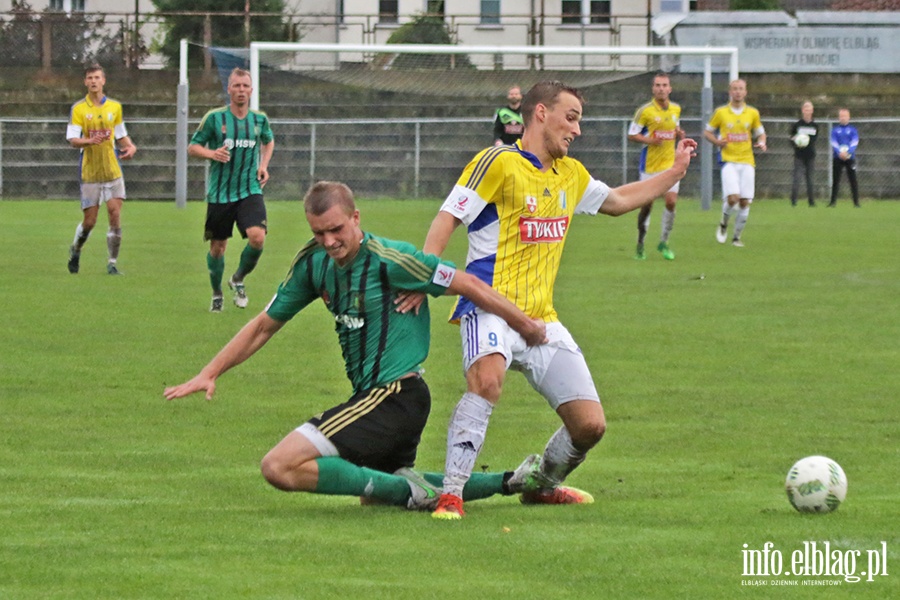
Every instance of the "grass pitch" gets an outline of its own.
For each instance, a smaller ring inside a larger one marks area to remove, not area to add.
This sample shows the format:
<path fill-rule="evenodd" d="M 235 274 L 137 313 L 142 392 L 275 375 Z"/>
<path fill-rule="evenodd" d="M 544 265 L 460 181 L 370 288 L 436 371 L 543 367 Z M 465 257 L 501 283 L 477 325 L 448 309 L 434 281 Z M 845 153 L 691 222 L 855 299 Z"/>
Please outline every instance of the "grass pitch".
<path fill-rule="evenodd" d="M 558 311 L 585 351 L 610 421 L 607 436 L 569 481 L 595 494 L 596 504 L 576 507 L 523 507 L 512 497 L 469 503 L 466 520 L 451 524 L 397 509 L 359 506 L 354 499 L 283 493 L 267 486 L 258 473 L 258 459 L 294 426 L 350 394 L 330 318 L 319 304 L 304 311 L 251 360 L 223 377 L 212 403 L 199 396 L 166 403 L 162 387 L 190 378 L 270 298 L 295 252 L 309 236 L 299 202 L 269 202 L 270 235 L 259 268 L 247 280 L 250 308 L 210 315 L 200 202 L 179 210 L 171 204 L 128 202 L 123 212 L 122 278 L 105 275 L 105 216 L 83 252 L 80 275 L 66 273 L 66 254 L 80 213 L 75 202 L 1 202 L 4 328 L 0 329 L 0 597 L 5 598 L 483 598 L 709 598 L 805 596 L 900 598 L 899 469 L 900 264 L 897 231 L 900 203 L 882 202 L 811 209 L 769 201 L 754 204 L 741 250 L 713 240 L 718 210 L 702 212 L 695 201 L 682 200 L 671 242 L 678 259 L 667 263 L 655 250 L 661 205 L 656 205 L 645 262 L 633 260 L 635 216 L 576 218 L 555 292 Z M 518 374 L 510 373 L 502 401 L 495 412 L 480 463 L 494 470 L 514 468 L 527 453 L 539 452 L 559 421 Z M 435 403 L 417 464 L 423 470 L 442 469 L 448 416 L 463 390 L 457 329 L 442 322 L 451 300 L 434 302 L 433 347 L 426 368 Z M 784 476 L 795 459 L 821 453 L 838 460 L 849 477 L 848 498 L 835 514 L 802 516 L 790 507 L 783 490 Z M 887 574 L 852 583 L 839 576 L 747 574 L 745 550 L 760 550 L 770 541 L 789 572 L 793 553 L 811 541 L 839 553 L 845 571 L 858 550 L 855 573 L 867 570 L 867 551 L 886 548 Z M 360 201 L 365 230 L 421 244 L 439 201 Z M 464 262 L 464 239 L 458 231 L 447 257 Z M 227 252 L 226 277 L 232 271 L 243 243 L 235 239 Z"/>

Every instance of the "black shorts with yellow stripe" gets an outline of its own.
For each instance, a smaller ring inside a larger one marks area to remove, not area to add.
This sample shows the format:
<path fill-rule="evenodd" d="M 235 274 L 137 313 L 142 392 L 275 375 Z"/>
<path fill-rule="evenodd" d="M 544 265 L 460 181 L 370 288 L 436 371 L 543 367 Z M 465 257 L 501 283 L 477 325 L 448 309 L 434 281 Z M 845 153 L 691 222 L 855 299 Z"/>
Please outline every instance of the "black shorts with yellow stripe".
<path fill-rule="evenodd" d="M 430 412 L 431 400 L 429 388 L 421 376 L 413 376 L 356 394 L 347 401 L 312 418 L 308 422 L 317 428 L 337 448 L 340 457 L 356 465 L 391 473 L 402 467 L 414 467 L 418 445 Z"/>

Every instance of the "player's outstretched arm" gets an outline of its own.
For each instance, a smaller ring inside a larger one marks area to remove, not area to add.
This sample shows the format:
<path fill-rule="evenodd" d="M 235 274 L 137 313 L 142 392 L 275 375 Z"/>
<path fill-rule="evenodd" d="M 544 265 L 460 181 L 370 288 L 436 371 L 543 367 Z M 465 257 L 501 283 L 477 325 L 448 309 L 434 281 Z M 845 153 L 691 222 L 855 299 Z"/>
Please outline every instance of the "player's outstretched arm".
<path fill-rule="evenodd" d="M 690 138 L 681 140 L 677 145 L 675 152 L 674 163 L 672 167 L 647 180 L 634 182 L 612 189 L 600 208 L 601 213 L 612 216 L 618 216 L 645 205 L 657 198 L 662 196 L 678 181 L 684 177 L 697 148 L 697 142 Z"/>
<path fill-rule="evenodd" d="M 480 308 L 502 318 L 532 346 L 547 343 L 546 330 L 546 325 L 542 320 L 531 318 L 504 296 L 474 276 L 463 271 L 457 270 L 448 289 L 448 293 L 463 295 Z"/>
<path fill-rule="evenodd" d="M 164 396 L 169 400 L 183 397 L 199 391 L 205 391 L 207 400 L 211 399 L 215 391 L 215 381 L 222 374 L 231 368 L 243 362 L 251 356 L 269 340 L 285 324 L 271 318 L 263 311 L 240 330 L 201 371 L 198 375 L 182 384 L 165 388 Z"/>

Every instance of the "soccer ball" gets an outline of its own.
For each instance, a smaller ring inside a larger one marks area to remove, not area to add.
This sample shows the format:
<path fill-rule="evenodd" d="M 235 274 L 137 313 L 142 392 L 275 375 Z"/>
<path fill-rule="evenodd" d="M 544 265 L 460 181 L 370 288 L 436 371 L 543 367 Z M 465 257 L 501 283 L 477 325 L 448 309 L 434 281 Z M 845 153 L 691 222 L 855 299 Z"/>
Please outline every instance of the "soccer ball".
<path fill-rule="evenodd" d="M 807 147 L 810 141 L 809 135 L 803 133 L 799 133 L 794 136 L 793 141 L 797 148 L 803 148 Z"/>
<path fill-rule="evenodd" d="M 849 154 L 849 146 L 845 145 L 841 145 L 839 148 L 839 154 Z"/>
<path fill-rule="evenodd" d="M 824 513 L 831 512 L 837 509 L 846 496 L 847 490 L 847 479 L 840 465 L 831 459 L 823 456 L 810 456 L 797 461 L 789 470 L 785 483 L 788 499 L 793 507 L 800 512 L 811 512 Z"/>

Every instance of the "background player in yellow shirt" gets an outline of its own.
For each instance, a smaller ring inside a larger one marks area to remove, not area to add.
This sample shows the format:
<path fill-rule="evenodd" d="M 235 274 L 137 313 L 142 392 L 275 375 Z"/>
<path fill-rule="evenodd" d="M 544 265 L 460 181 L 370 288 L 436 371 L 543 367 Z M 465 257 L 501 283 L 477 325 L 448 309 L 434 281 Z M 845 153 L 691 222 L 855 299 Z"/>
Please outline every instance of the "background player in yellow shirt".
<path fill-rule="evenodd" d="M 501 317 L 479 309 L 462 296 L 454 314 L 460 321 L 467 391 L 458 403 L 449 424 L 443 493 L 433 516 L 440 519 L 462 518 L 462 489 L 470 476 L 485 438 L 490 415 L 499 398 L 508 368 L 522 371 L 533 388 L 543 396 L 562 419 L 564 425 L 551 436 L 542 457 L 530 456 L 525 463 L 538 461 L 540 489 L 521 495 L 524 503 L 561 504 L 592 502 L 591 494 L 559 485 L 585 459 L 587 451 L 602 438 L 607 423 L 586 361 L 568 330 L 559 321 L 552 302 L 554 284 L 569 226 L 574 213 L 620 215 L 652 202 L 684 176 L 697 143 L 692 140 L 680 141 L 672 168 L 649 180 L 630 183 L 614 189 L 593 178 L 581 163 L 567 156 L 570 144 L 582 133 L 583 99 L 579 91 L 558 81 L 544 81 L 530 88 L 521 106 L 526 130 L 516 145 L 491 147 L 479 153 L 468 165 L 431 225 L 424 247 L 425 252 L 440 255 L 459 224 L 467 225 L 469 246 L 466 271 L 485 281 L 532 317 L 546 322 L 548 343 L 530 347 Z M 408 310 L 413 302 L 400 301 L 399 310 Z"/>
<path fill-rule="evenodd" d="M 129 137 L 123 120 L 121 103 L 104 95 L 104 87 L 106 82 L 104 69 L 95 63 L 85 70 L 84 82 L 88 92 L 85 98 L 72 105 L 66 137 L 70 145 L 81 150 L 80 168 L 81 172 L 81 204 L 83 219 L 76 229 L 76 234 L 69 252 L 68 269 L 71 274 L 79 273 L 80 252 L 96 223 L 100 205 L 106 203 L 108 213 L 109 229 L 107 235 L 108 257 L 107 272 L 112 275 L 120 274 L 116 265 L 121 242 L 120 214 L 123 201 L 126 197 L 124 181 L 119 161 L 131 159 L 137 150 Z"/>
<path fill-rule="evenodd" d="M 755 161 L 753 149 L 757 148 L 762 152 L 766 151 L 766 134 L 757 109 L 745 103 L 747 92 L 746 81 L 739 79 L 731 82 L 729 88 L 730 102 L 716 109 L 704 132 L 705 138 L 721 150 L 721 179 L 723 194 L 723 207 L 722 218 L 716 233 L 717 242 L 724 244 L 727 240 L 727 226 L 730 215 L 735 212 L 735 206 L 739 205 L 737 212 L 731 245 L 742 247 L 741 235 L 746 224 L 755 190 Z"/>
<path fill-rule="evenodd" d="M 628 130 L 628 139 L 645 145 L 641 152 L 640 167 L 640 180 L 648 179 L 671 167 L 674 162 L 676 142 L 684 137 L 684 133 L 680 126 L 681 106 L 669 100 L 672 88 L 669 75 L 661 72 L 655 75 L 652 86 L 653 100 L 637 109 L 633 122 Z M 660 241 L 656 249 L 668 260 L 674 260 L 675 256 L 667 243 L 674 224 L 676 203 L 680 184 L 680 180 L 664 193 L 665 208 L 663 214 Z M 649 226 L 652 202 L 641 208 L 638 215 L 638 238 L 635 259 L 645 260 L 644 240 Z"/>

